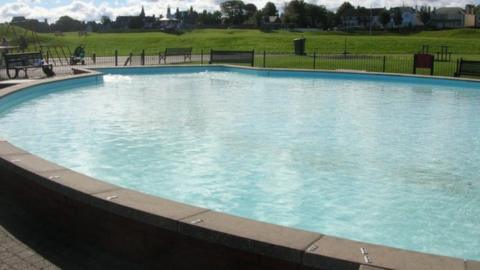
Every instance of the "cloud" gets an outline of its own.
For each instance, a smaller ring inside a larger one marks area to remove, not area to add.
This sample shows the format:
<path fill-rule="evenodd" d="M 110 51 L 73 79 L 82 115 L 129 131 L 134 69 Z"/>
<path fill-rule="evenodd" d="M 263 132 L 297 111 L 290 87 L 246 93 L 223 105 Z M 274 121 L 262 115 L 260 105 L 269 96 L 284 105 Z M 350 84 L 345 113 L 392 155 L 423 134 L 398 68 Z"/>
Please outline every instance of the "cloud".
<path fill-rule="evenodd" d="M 66 15 L 79 20 L 98 20 L 104 15 L 111 17 L 113 20 L 116 16 L 127 15 L 138 15 L 143 4 L 147 15 L 154 15 L 165 14 L 168 5 L 173 9 L 179 8 L 183 10 L 193 6 L 197 11 L 208 10 L 215 10 L 219 8 L 219 4 L 223 0 L 129 0 L 125 1 L 111 0 L 104 0 L 104 2 L 94 2 L 94 0 L 75 0 L 66 4 L 58 0 L 52 1 L 57 3 L 51 8 L 47 8 L 46 5 L 42 5 L 43 0 L 18 0 L 14 2 L 8 2 L 0 6 L 0 21 L 10 21 L 13 16 L 23 16 L 42 20 L 46 18 L 53 22 L 61 16 Z M 468 4 L 480 4 L 480 0 L 349 0 L 355 6 L 359 5 L 367 7 L 389 7 L 405 5 L 412 6 L 430 5 L 433 6 L 458 6 L 462 7 Z M 307 2 L 324 5 L 330 9 L 334 10 L 345 0 L 307 0 Z M 245 2 L 250 2 L 255 4 L 259 7 L 263 7 L 268 0 L 246 0 Z M 283 7 L 286 0 L 270 0 L 276 4 L 279 9 Z"/>

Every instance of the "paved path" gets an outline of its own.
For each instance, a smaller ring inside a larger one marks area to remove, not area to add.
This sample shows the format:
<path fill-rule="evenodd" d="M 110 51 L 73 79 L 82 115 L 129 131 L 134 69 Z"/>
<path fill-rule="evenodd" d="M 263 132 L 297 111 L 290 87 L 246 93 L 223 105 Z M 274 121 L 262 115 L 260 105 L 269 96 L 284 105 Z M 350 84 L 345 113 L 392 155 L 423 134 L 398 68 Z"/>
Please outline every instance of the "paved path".
<path fill-rule="evenodd" d="M 54 269 L 138 269 L 142 267 L 125 260 L 121 258 L 115 257 L 95 247 L 88 246 L 83 243 L 75 242 L 70 235 L 52 228 L 40 222 L 23 210 L 7 196 L 7 192 L 2 186 L 0 178 L 0 270 L 8 270 L 17 269 L 21 270 Z"/>

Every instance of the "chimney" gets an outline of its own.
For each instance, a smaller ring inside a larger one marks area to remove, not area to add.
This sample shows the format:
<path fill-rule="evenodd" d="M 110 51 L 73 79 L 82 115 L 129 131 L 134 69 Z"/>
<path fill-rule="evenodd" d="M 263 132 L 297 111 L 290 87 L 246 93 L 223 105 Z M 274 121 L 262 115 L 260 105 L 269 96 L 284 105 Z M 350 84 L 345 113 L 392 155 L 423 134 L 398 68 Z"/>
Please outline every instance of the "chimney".
<path fill-rule="evenodd" d="M 471 4 L 467 5 L 466 6 L 465 10 L 466 14 L 474 14 L 474 12 L 475 6 L 473 5 L 469 5 Z"/>

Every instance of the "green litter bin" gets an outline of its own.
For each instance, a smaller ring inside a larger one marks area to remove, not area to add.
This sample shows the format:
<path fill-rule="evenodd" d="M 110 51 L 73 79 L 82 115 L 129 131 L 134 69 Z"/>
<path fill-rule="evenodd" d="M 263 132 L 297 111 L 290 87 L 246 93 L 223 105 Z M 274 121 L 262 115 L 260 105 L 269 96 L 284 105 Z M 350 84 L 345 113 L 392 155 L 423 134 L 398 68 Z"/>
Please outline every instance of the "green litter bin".
<path fill-rule="evenodd" d="M 296 38 L 298 39 L 294 39 L 294 44 L 295 54 L 298 55 L 305 55 L 305 49 L 306 39 L 304 38 Z"/>

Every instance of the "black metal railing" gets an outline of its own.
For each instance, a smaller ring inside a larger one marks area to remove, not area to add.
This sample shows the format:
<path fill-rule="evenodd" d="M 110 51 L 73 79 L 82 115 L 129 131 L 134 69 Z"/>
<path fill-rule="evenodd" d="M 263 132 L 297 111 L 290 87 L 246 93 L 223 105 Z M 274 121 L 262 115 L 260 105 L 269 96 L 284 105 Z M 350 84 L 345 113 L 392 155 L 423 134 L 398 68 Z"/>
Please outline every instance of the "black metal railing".
<path fill-rule="evenodd" d="M 284 68 L 318 70 L 346 70 L 387 73 L 413 74 L 413 54 L 367 55 L 369 54 L 328 54 L 312 52 L 302 55 L 298 55 L 291 53 L 264 51 L 255 51 L 254 66 L 261 68 Z M 191 58 L 186 58 L 182 55 L 168 56 L 164 60 L 163 55 L 165 49 L 141 49 L 133 50 L 128 53 L 121 53 L 117 50 L 107 50 L 100 52 L 91 52 L 86 54 L 85 61 L 85 65 L 71 65 L 69 61 L 69 57 L 67 53 L 60 53 L 67 51 L 56 48 L 57 53 L 44 53 L 45 60 L 54 66 L 54 71 L 58 74 L 70 73 L 72 67 L 81 67 L 88 68 L 103 67 L 126 66 L 152 66 L 159 65 L 194 64 L 205 65 L 209 63 L 210 53 L 210 49 L 197 49 L 192 52 Z M 462 57 L 465 59 L 480 60 L 480 55 L 458 56 L 452 55 L 450 61 L 436 61 L 433 75 L 440 76 L 454 76 L 457 69 L 457 60 Z M 0 80 L 7 79 L 5 68 L 3 61 L 0 64 Z M 430 75 L 430 70 L 420 70 L 419 74 Z"/>

